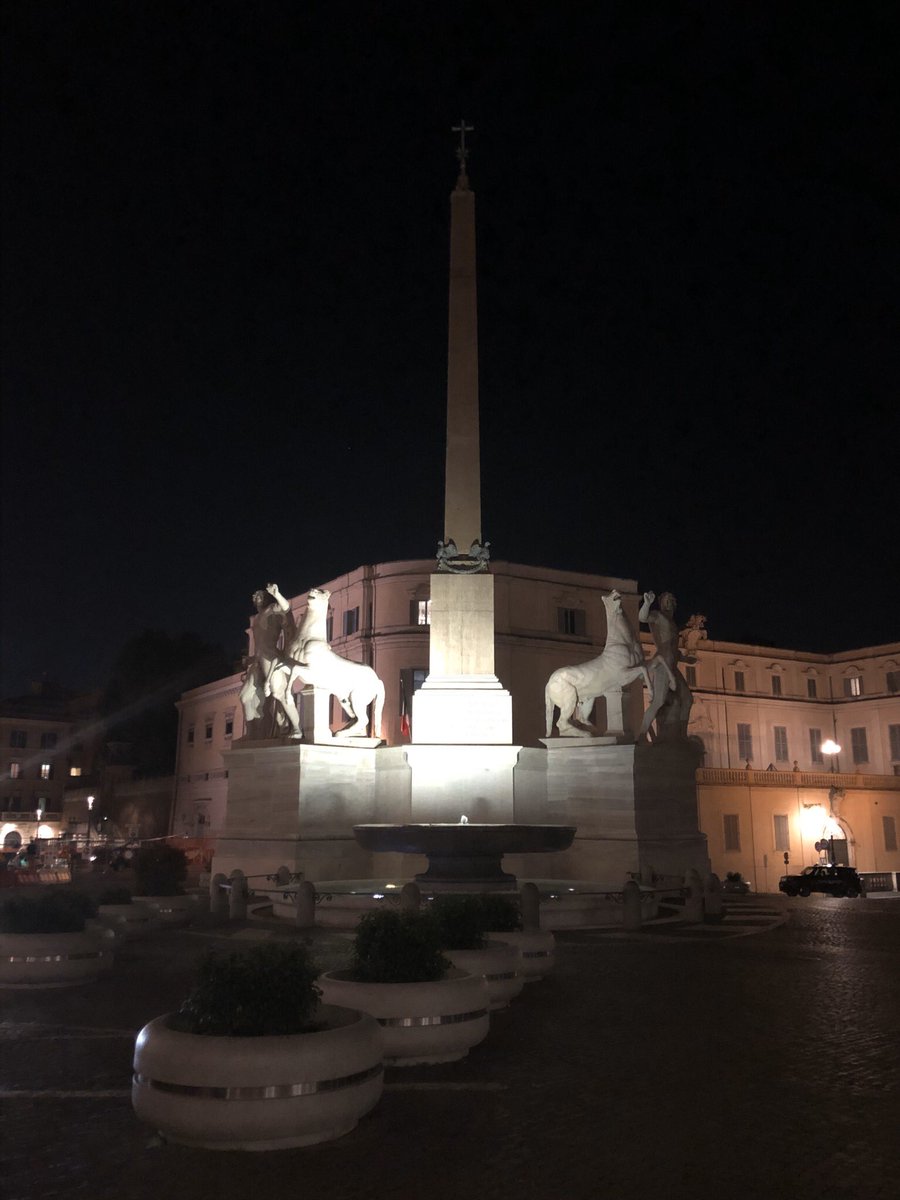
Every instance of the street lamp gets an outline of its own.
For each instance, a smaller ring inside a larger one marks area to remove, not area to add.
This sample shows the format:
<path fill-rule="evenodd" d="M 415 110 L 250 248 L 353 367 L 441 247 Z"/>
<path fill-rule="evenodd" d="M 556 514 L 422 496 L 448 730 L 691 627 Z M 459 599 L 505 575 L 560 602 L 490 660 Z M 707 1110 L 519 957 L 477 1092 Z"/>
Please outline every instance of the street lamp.
<path fill-rule="evenodd" d="M 88 795 L 86 799 L 88 808 L 87 825 L 87 850 L 90 851 L 91 831 L 91 816 L 95 798 L 93 795 Z"/>
<path fill-rule="evenodd" d="M 820 748 L 822 753 L 829 756 L 831 760 L 831 773 L 835 773 L 837 757 L 841 751 L 842 747 L 832 738 L 828 738 L 822 742 Z"/>

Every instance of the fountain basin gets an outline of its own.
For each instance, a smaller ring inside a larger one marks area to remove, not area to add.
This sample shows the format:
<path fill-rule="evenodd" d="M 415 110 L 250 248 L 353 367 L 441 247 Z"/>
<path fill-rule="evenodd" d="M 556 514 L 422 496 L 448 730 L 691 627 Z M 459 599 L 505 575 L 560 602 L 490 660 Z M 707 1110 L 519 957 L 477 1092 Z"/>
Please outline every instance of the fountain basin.
<path fill-rule="evenodd" d="M 448 888 L 464 886 L 494 889 L 511 889 L 517 886 L 516 876 L 502 871 L 501 862 L 504 853 L 536 853 L 565 850 L 571 845 L 576 830 L 573 826 L 534 824 L 486 824 L 467 823 L 377 824 L 355 825 L 353 831 L 358 844 L 369 851 L 425 854 L 429 862 L 428 871 L 415 876 L 416 882 L 427 886 Z"/>

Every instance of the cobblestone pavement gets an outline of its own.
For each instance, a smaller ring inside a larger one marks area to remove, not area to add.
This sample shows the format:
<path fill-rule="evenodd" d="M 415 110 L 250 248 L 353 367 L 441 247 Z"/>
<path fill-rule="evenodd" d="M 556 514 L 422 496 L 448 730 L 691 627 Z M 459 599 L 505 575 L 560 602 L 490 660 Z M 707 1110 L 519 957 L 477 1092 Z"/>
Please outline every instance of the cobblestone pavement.
<path fill-rule="evenodd" d="M 113 975 L 93 985 L 69 989 L 0 992 L 2 1187 L 3 1200 L 173 1200 L 301 1195 L 322 1200 L 448 1199 L 459 1197 L 583 1200 L 652 1197 L 665 1200 L 702 1196 L 804 1200 L 895 1200 L 900 1194 L 900 1004 L 900 901 L 752 898 L 722 926 L 731 934 L 652 931 L 618 938 L 587 930 L 560 934 L 556 975 L 529 986 L 509 1010 L 493 1015 L 490 1037 L 459 1064 L 387 1071 L 384 1099 L 354 1131 L 336 1142 L 306 1149 L 258 1154 L 200 1151 L 166 1144 L 133 1117 L 128 1096 L 134 1034 L 148 1019 L 179 1006 L 199 952 L 213 941 L 277 935 L 260 928 L 175 930 L 120 950 Z M 317 936 L 317 950 L 327 964 L 339 959 L 347 942 L 333 934 Z M 756 909 L 773 910 L 753 937 L 732 934 Z"/>

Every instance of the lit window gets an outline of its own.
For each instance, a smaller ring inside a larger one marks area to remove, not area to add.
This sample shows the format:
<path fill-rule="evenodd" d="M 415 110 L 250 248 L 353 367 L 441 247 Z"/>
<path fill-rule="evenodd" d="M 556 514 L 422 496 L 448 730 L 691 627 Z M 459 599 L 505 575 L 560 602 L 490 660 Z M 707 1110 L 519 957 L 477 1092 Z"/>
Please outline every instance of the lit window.
<path fill-rule="evenodd" d="M 431 601 L 429 597 L 428 599 L 413 599 L 410 603 L 410 624 L 422 626 L 430 625 L 431 621 Z"/>
<path fill-rule="evenodd" d="M 789 822 L 789 816 L 781 814 L 774 814 L 774 849 L 778 851 L 790 851 Z"/>
<path fill-rule="evenodd" d="M 817 698 L 817 682 L 815 678 L 809 677 L 807 680 L 807 696 L 811 699 Z"/>
<path fill-rule="evenodd" d="M 844 679 L 843 684 L 844 696 L 857 697 L 862 696 L 862 679 L 858 676 L 852 676 Z"/>
<path fill-rule="evenodd" d="M 18 761 L 11 761 L 9 765 L 9 775 L 11 779 L 16 779 L 20 777 L 21 769 L 21 763 Z"/>
<path fill-rule="evenodd" d="M 49 763 L 42 763 L 40 767 L 40 778 L 43 780 L 48 780 L 52 778 L 52 765 Z"/>
<path fill-rule="evenodd" d="M 750 724 L 739 723 L 737 726 L 738 746 L 739 757 L 745 761 L 752 760 L 753 756 L 752 731 Z"/>
<path fill-rule="evenodd" d="M 741 692 L 745 691 L 745 675 L 743 671 L 736 670 L 734 675 L 735 683 L 735 691 Z"/>
<path fill-rule="evenodd" d="M 738 814 L 724 814 L 723 819 L 724 841 L 724 848 L 726 852 L 732 851 L 739 852 L 741 848 L 740 831 L 740 819 Z"/>
<path fill-rule="evenodd" d="M 774 742 L 775 760 L 779 762 L 785 762 L 789 761 L 787 732 L 787 727 L 775 726 L 773 729 Z"/>
<path fill-rule="evenodd" d="M 851 749 L 853 761 L 856 764 L 868 763 L 867 732 L 865 727 L 851 728 Z"/>
<path fill-rule="evenodd" d="M 69 772 L 70 777 L 80 777 L 82 774 L 82 767 L 78 766 L 71 766 Z"/>
<path fill-rule="evenodd" d="M 782 680 L 780 675 L 773 675 L 771 680 L 772 694 L 776 696 L 782 696 Z"/>
<path fill-rule="evenodd" d="M 821 747 L 822 737 L 820 729 L 809 729 L 810 757 L 812 762 L 817 764 L 824 763 L 824 758 Z"/>
<path fill-rule="evenodd" d="M 557 624 L 558 632 L 572 636 L 586 636 L 586 615 L 584 610 L 579 608 L 568 608 L 558 607 L 557 612 Z"/>
<path fill-rule="evenodd" d="M 349 636 L 359 631 L 359 607 L 346 610 L 343 615 L 343 636 Z"/>

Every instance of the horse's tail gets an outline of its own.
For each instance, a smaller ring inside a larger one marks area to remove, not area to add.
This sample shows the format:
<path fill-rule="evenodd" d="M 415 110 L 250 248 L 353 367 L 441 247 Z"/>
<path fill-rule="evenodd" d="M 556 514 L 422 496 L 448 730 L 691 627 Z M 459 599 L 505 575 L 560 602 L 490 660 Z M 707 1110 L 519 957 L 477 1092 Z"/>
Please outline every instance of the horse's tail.
<path fill-rule="evenodd" d="M 376 674 L 376 691 L 374 699 L 372 736 L 376 738 L 382 738 L 382 728 L 383 712 L 385 696 L 385 686 L 383 681 Z"/>

